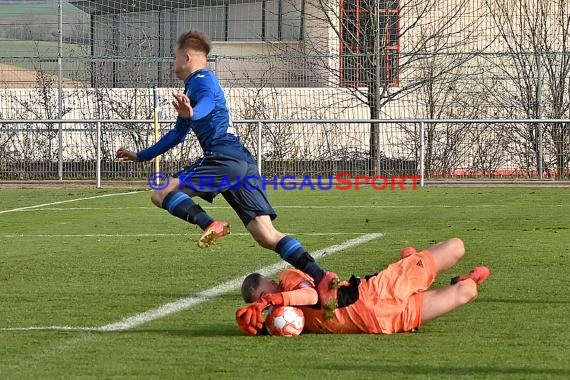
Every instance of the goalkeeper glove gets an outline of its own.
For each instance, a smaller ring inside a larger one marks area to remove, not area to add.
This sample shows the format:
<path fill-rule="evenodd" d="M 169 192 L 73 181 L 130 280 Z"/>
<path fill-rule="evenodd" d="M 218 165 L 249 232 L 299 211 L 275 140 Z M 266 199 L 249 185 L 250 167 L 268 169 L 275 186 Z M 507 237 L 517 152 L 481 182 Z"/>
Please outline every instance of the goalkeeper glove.
<path fill-rule="evenodd" d="M 284 304 L 282 293 L 271 293 L 264 296 L 258 301 L 240 308 L 236 312 L 236 320 L 239 327 L 243 331 L 248 335 L 257 335 L 263 326 L 263 311 L 270 305 L 278 306 Z"/>
<path fill-rule="evenodd" d="M 263 296 L 259 302 L 265 303 L 266 304 L 265 308 L 268 305 L 279 306 L 283 306 L 284 304 L 284 298 L 282 292 L 277 292 L 279 293 L 270 293 Z"/>
<path fill-rule="evenodd" d="M 259 302 L 256 302 L 240 308 L 236 312 L 236 320 L 239 327 L 243 331 L 248 335 L 257 335 L 259 331 L 263 326 L 263 304 Z"/>

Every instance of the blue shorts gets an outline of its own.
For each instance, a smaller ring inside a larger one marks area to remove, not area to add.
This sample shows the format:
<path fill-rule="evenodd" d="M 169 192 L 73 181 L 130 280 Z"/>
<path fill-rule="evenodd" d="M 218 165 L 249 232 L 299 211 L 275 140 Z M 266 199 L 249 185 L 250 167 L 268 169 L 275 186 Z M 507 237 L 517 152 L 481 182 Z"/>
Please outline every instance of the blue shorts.
<path fill-rule="evenodd" d="M 240 218 L 245 226 L 258 215 L 269 215 L 272 221 L 277 215 L 269 202 L 261 181 L 259 172 L 255 163 L 238 159 L 218 153 L 208 153 L 193 164 L 184 168 L 176 174 L 183 189 L 191 189 L 195 194 L 210 203 L 220 192 Z"/>

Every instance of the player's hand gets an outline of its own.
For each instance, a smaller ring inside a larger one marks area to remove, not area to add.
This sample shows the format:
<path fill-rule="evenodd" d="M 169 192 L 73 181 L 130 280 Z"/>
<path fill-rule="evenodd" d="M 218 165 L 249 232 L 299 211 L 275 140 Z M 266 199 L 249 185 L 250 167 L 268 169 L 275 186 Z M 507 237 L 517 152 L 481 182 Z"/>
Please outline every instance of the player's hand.
<path fill-rule="evenodd" d="M 283 306 L 284 304 L 284 299 L 282 293 L 278 292 L 279 293 L 270 293 L 263 296 L 260 301 L 261 302 L 265 303 L 266 305 Z"/>
<path fill-rule="evenodd" d="M 134 162 L 138 161 L 138 158 L 136 153 L 134 152 L 121 147 L 117 150 L 116 154 L 116 158 L 127 161 L 134 161 Z"/>
<path fill-rule="evenodd" d="M 193 115 L 193 109 L 190 103 L 189 97 L 182 93 L 178 92 L 179 93 L 173 92 L 172 94 L 174 98 L 172 104 L 175 109 L 178 113 L 180 117 L 186 119 L 190 119 Z"/>
<path fill-rule="evenodd" d="M 259 302 L 255 302 L 248 305 L 244 307 L 239 308 L 236 312 L 236 320 L 238 325 L 242 331 L 249 335 L 257 335 L 263 326 L 263 304 Z"/>

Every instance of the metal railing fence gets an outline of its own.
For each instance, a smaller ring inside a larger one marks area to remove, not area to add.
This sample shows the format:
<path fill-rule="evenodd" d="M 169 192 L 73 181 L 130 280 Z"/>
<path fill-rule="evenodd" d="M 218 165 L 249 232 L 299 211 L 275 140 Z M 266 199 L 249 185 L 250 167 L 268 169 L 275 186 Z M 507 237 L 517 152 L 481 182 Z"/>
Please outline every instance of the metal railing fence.
<path fill-rule="evenodd" d="M 245 146 L 256 156 L 260 173 L 268 177 L 290 175 L 304 177 L 333 176 L 342 171 L 354 176 L 396 175 L 401 176 L 421 176 L 420 185 L 424 186 L 427 181 L 458 181 L 472 179 L 488 181 L 499 180 L 568 181 L 570 177 L 570 119 L 444 119 L 335 120 L 241 120 L 233 122 Z M 137 151 L 155 142 L 153 120 L 0 120 L 0 181 L 71 180 L 95 180 L 98 188 L 106 180 L 145 180 L 155 168 L 154 164 L 121 162 L 114 158 L 114 152 L 121 146 Z M 202 151 L 194 136 L 190 134 L 186 141 L 161 157 L 160 170 L 172 174 L 202 156 Z M 161 134 L 174 126 L 174 120 L 160 121 Z"/>

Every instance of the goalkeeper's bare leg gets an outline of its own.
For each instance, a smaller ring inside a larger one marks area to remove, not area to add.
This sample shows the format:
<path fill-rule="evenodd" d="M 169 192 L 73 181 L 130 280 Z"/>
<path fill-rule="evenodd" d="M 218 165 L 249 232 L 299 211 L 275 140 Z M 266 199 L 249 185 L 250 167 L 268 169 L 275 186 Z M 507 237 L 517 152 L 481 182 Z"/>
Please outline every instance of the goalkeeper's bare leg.
<path fill-rule="evenodd" d="M 478 290 L 477 286 L 486 281 L 490 274 L 490 270 L 485 266 L 477 266 L 469 274 L 462 276 L 454 277 L 453 285 L 440 289 L 426 291 L 423 296 L 422 324 L 433 320 L 450 312 L 455 310 L 464 305 L 475 300 L 478 296 Z"/>

